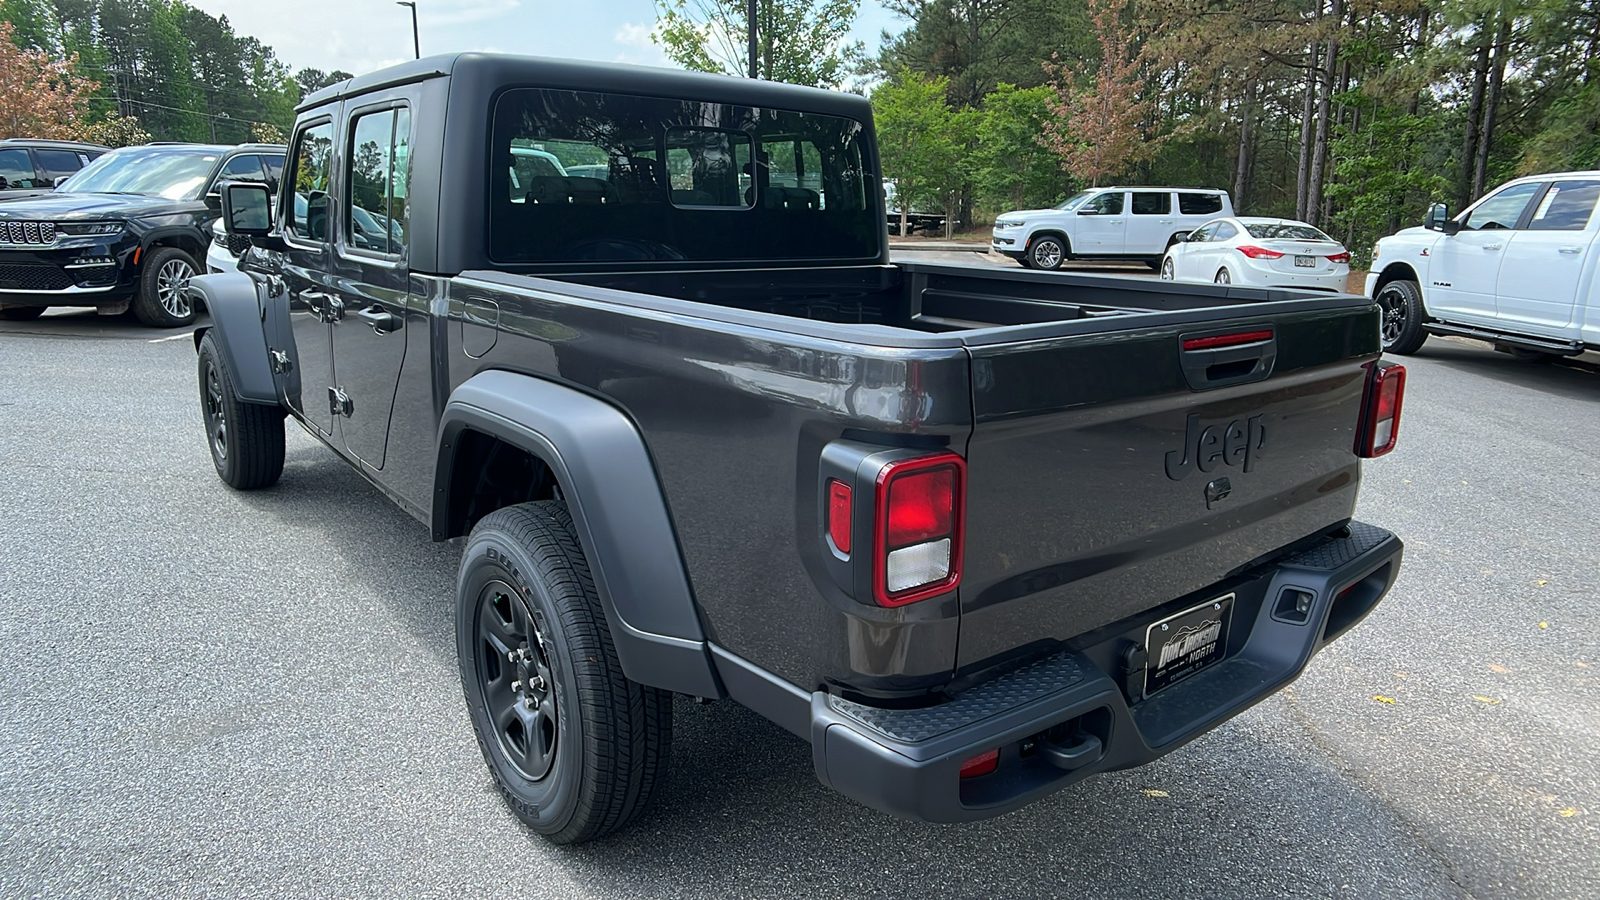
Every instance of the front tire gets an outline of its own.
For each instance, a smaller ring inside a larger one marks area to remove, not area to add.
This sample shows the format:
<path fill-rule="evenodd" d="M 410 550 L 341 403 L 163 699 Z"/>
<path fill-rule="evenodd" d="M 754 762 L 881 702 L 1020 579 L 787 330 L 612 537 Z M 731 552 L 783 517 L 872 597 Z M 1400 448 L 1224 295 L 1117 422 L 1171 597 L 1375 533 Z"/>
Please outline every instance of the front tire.
<path fill-rule="evenodd" d="M 1386 352 L 1401 355 L 1409 355 L 1417 351 L 1426 339 L 1427 335 L 1423 328 L 1425 313 L 1420 286 L 1413 280 L 1394 280 L 1386 283 L 1378 290 L 1374 299 L 1380 309 L 1382 349 Z"/>
<path fill-rule="evenodd" d="M 600 600 L 565 503 L 541 501 L 502 508 L 483 518 L 472 531 L 460 566 L 457 597 L 458 655 L 470 719 L 494 780 L 512 811 L 532 829 L 560 845 L 593 840 L 621 828 L 642 811 L 666 775 L 671 740 L 672 694 L 629 681 L 623 673 Z"/>
<path fill-rule="evenodd" d="M 43 306 L 30 306 L 28 307 L 10 307 L 0 310 L 0 320 L 17 321 L 32 321 L 43 315 L 47 308 Z"/>
<path fill-rule="evenodd" d="M 156 247 L 144 257 L 139 286 L 132 308 L 139 321 L 150 327 L 173 328 L 193 323 L 195 316 L 194 302 L 188 290 L 188 281 L 200 272 L 198 264 L 183 250 L 173 247 Z"/>
<path fill-rule="evenodd" d="M 285 457 L 284 414 L 282 408 L 243 402 L 238 399 L 231 374 L 218 348 L 214 334 L 208 330 L 200 343 L 198 370 L 201 405 L 206 427 L 207 439 L 216 471 L 223 481 L 238 490 L 254 490 L 270 487 L 280 479 Z"/>
<path fill-rule="evenodd" d="M 1173 260 L 1170 256 L 1165 256 L 1161 262 L 1159 271 L 1160 271 L 1160 280 L 1175 281 L 1175 264 Z"/>
<path fill-rule="evenodd" d="M 1026 250 L 1029 267 L 1044 270 L 1058 270 L 1067 257 L 1067 248 L 1062 239 L 1052 236 L 1042 236 L 1034 239 Z"/>

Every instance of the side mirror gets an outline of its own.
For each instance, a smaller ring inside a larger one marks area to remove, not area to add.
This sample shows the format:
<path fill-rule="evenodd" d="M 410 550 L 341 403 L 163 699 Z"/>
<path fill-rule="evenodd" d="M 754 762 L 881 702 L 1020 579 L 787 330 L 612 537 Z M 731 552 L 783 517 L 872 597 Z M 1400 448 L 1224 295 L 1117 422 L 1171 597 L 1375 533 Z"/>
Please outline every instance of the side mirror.
<path fill-rule="evenodd" d="M 1454 221 L 1450 217 L 1448 205 L 1443 203 L 1436 203 L 1430 206 L 1424 222 L 1424 227 L 1430 230 L 1440 231 L 1447 235 L 1452 235 L 1460 231 L 1460 223 Z"/>
<path fill-rule="evenodd" d="M 1098 215 L 1100 210 L 1093 208 L 1085 208 L 1081 208 L 1077 210 L 1077 215 L 1083 216 L 1088 215 Z"/>
<path fill-rule="evenodd" d="M 58 188 L 68 180 L 70 179 L 71 175 L 62 175 L 53 179 L 52 188 Z"/>
<path fill-rule="evenodd" d="M 268 236 L 271 226 L 270 195 L 265 185 L 253 183 L 238 183 L 228 182 L 220 186 L 220 202 L 224 227 L 229 234 L 239 234 L 254 238 Z"/>

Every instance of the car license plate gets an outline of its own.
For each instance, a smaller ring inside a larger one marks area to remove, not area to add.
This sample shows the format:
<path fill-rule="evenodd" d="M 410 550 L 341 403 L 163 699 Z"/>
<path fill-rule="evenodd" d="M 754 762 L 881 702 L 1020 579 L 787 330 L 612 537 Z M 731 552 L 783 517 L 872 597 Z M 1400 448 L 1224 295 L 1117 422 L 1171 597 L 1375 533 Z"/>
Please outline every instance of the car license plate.
<path fill-rule="evenodd" d="M 1228 631 L 1235 594 L 1229 593 L 1167 618 L 1149 626 L 1145 643 L 1148 653 L 1144 692 L 1147 697 L 1164 688 L 1184 679 L 1223 658 L 1226 653 Z"/>
<path fill-rule="evenodd" d="M 1295 266 L 1306 268 L 1314 268 L 1316 265 L 1316 256 L 1295 255 Z"/>

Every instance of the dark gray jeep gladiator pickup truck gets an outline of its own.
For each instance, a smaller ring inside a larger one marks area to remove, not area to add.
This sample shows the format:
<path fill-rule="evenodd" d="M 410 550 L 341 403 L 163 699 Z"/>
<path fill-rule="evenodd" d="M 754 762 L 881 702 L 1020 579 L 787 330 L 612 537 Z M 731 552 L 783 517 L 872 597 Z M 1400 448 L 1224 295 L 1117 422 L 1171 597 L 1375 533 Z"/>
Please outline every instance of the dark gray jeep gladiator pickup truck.
<path fill-rule="evenodd" d="M 561 843 L 592 839 L 628 823 L 663 783 L 674 694 L 738 701 L 810 743 L 819 780 L 868 806 L 913 819 L 955 823 L 1009 812 L 1091 774 L 1143 764 L 1202 734 L 1294 680 L 1314 654 L 1369 614 L 1398 574 L 1401 541 L 1353 518 L 1362 461 L 1394 447 L 1404 369 L 1380 362 L 1379 313 L 1369 298 L 890 261 L 870 106 L 860 96 L 656 69 L 473 54 L 423 59 L 328 87 L 301 104 L 278 198 L 261 185 L 224 186 L 225 224 L 251 241 L 237 271 L 194 278 L 214 323 L 196 334 L 201 402 L 216 470 L 235 489 L 265 489 L 281 475 L 287 414 L 443 540 L 464 538 L 457 590 L 457 642 L 468 710 L 486 761 L 512 809 L 535 830 Z"/>

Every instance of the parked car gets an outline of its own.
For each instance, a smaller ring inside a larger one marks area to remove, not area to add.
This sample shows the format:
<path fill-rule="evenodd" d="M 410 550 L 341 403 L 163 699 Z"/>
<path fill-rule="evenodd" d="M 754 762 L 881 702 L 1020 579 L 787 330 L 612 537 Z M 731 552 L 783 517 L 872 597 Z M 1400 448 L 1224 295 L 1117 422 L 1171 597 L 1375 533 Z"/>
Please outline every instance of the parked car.
<path fill-rule="evenodd" d="M 1376 243 L 1365 290 L 1384 310 L 1382 337 L 1386 351 L 1402 355 L 1417 351 L 1429 335 L 1456 335 L 1484 340 L 1523 359 L 1544 360 L 1600 351 L 1600 278 L 1595 277 L 1600 258 L 1600 170 L 1533 175 L 1503 184 L 1452 218 L 1446 205 L 1434 204 L 1422 226 L 1405 229 Z"/>
<path fill-rule="evenodd" d="M 1166 250 L 1193 229 L 1215 217 L 1234 215 L 1231 199 L 1225 191 L 1211 189 L 1113 186 L 1080 191 L 1055 208 L 1009 212 L 997 217 L 992 234 L 992 249 L 1030 268 L 1053 270 L 1072 259 L 1137 260 L 1157 269 Z"/>
<path fill-rule="evenodd" d="M 111 150 L 90 163 L 49 194 L 0 204 L 0 319 L 34 319 L 51 306 L 95 306 L 102 315 L 117 315 L 131 308 L 141 322 L 153 327 L 176 327 L 193 321 L 196 313 L 186 288 L 189 278 L 200 272 L 211 237 L 209 225 L 218 215 L 217 183 L 227 180 L 273 184 L 282 168 L 283 147 L 272 145 L 221 146 L 192 144 L 151 144 Z"/>
<path fill-rule="evenodd" d="M 213 319 L 197 341 L 202 420 L 217 476 L 241 491 L 270 487 L 283 470 L 289 416 L 443 540 L 462 538 L 453 626 L 468 717 L 495 783 L 516 816 L 559 843 L 592 840 L 629 822 L 660 788 L 670 749 L 673 693 L 742 703 L 808 742 L 820 780 L 866 805 L 908 818 L 959 823 L 1003 814 L 1093 774 L 1148 763 L 1275 693 L 1378 604 L 1401 567 L 1401 540 L 1353 518 L 1363 461 L 1394 447 L 1404 369 L 1379 360 L 1377 308 L 1368 298 L 1164 282 L 892 262 L 883 224 L 870 102 L 855 95 L 697 73 L 472 53 L 407 62 L 313 94 L 302 103 L 277 208 L 260 185 L 224 186 L 226 227 L 254 242 L 239 272 L 194 278 Z M 545 176 L 538 202 L 512 202 L 505 148 L 536 135 L 583 145 L 615 178 Z M 810 161 L 819 193 L 738 171 L 761 157 Z M 386 251 L 352 245 L 353 208 L 405 224 Z M 392 173 L 375 193 L 351 191 L 363 162 Z"/>
<path fill-rule="evenodd" d="M 947 216 L 941 211 L 915 207 L 904 212 L 904 229 L 907 236 L 920 231 L 927 233 L 940 233 L 944 232 Z M 890 234 L 900 235 L 902 226 L 902 211 L 897 192 L 895 180 L 886 178 L 881 181 L 885 200 L 887 226 Z"/>
<path fill-rule="evenodd" d="M 1226 217 L 1206 222 L 1169 248 L 1161 263 L 1160 278 L 1168 280 L 1344 292 L 1349 272 L 1350 254 L 1343 245 L 1308 223 L 1284 219 L 1251 217 Z"/>
<path fill-rule="evenodd" d="M 58 181 L 73 174 L 111 149 L 91 143 L 25 138 L 0 139 L 0 200 L 9 200 L 38 195 L 53 190 Z"/>

